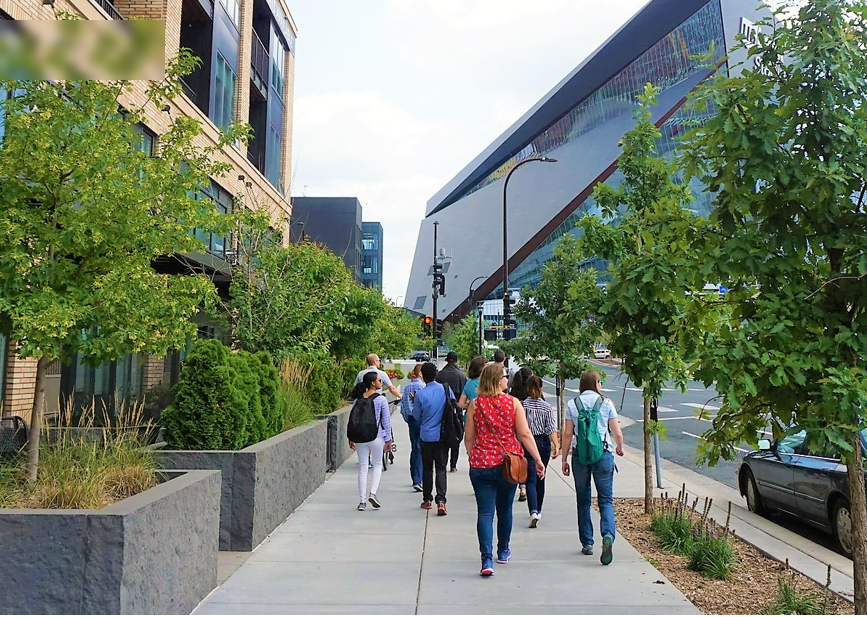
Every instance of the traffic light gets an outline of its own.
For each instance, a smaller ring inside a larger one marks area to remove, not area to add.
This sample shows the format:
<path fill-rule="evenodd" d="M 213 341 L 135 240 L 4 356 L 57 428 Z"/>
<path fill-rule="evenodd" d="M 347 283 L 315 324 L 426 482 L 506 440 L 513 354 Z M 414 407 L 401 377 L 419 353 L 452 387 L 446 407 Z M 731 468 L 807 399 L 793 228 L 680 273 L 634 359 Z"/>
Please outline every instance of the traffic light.
<path fill-rule="evenodd" d="M 440 319 L 436 319 L 434 336 L 438 339 L 442 338 L 443 325 L 443 321 Z"/>
<path fill-rule="evenodd" d="M 426 335 L 430 335 L 432 330 L 433 317 L 427 315 L 422 318 L 423 331 Z"/>
<path fill-rule="evenodd" d="M 434 295 L 441 296 L 445 296 L 445 275 L 442 273 L 443 265 L 435 262 L 432 269 L 433 275 L 432 287 Z"/>

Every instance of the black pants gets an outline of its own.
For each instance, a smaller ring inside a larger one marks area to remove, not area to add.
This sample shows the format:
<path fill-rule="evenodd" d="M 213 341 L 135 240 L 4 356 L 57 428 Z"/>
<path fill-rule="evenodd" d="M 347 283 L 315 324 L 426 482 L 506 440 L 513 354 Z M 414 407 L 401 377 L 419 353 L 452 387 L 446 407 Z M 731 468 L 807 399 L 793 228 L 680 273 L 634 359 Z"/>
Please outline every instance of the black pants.
<path fill-rule="evenodd" d="M 545 494 L 545 478 L 541 479 L 537 477 L 535 462 L 525 450 L 525 455 L 528 460 L 528 475 L 526 484 L 527 498 L 527 504 L 530 515 L 534 512 L 541 513 L 542 507 Z M 533 436 L 543 464 L 547 467 L 550 459 L 551 451 L 551 444 L 549 435 Z"/>
<path fill-rule="evenodd" d="M 447 446 L 440 442 L 428 442 L 422 441 L 423 489 L 423 500 L 433 502 L 434 468 L 436 472 L 436 503 L 445 503 L 447 487 L 447 466 L 449 451 Z"/>
<path fill-rule="evenodd" d="M 450 449 L 450 468 L 456 468 L 459 457 L 460 452 L 460 448 L 464 445 L 462 439 L 459 443 Z M 465 420 L 462 416 L 462 426 L 465 422 Z"/>

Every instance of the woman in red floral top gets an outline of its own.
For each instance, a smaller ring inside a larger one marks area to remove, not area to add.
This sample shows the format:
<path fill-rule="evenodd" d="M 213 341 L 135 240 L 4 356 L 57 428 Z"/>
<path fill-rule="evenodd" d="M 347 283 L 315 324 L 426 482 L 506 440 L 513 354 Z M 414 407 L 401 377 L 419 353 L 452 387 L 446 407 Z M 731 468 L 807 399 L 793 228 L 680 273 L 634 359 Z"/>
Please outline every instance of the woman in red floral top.
<path fill-rule="evenodd" d="M 508 564 L 511 554 L 509 546 L 513 520 L 512 507 L 517 484 L 508 482 L 503 475 L 504 448 L 511 453 L 523 456 L 522 442 L 535 463 L 538 477 L 544 477 L 545 469 L 526 419 L 522 404 L 512 396 L 503 392 L 508 383 L 508 377 L 502 365 L 490 364 L 483 369 L 478 388 L 478 397 L 469 405 L 465 434 L 465 445 L 469 454 L 470 476 L 477 502 L 477 531 L 482 562 L 481 576 L 493 576 L 493 521 L 495 510 L 497 515 L 497 536 L 498 542 L 497 563 Z"/>

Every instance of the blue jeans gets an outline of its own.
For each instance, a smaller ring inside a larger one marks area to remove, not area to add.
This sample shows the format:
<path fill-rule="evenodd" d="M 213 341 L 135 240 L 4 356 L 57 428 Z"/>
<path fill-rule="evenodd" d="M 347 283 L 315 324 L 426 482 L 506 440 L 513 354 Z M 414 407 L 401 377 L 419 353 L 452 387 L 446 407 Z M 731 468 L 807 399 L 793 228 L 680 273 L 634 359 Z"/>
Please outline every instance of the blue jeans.
<path fill-rule="evenodd" d="M 576 489 L 579 535 L 582 546 L 593 546 L 594 542 L 593 526 L 590 513 L 592 497 L 590 482 L 592 475 L 596 488 L 600 519 L 601 532 L 603 536 L 608 534 L 615 538 L 615 519 L 613 505 L 614 454 L 606 451 L 602 458 L 592 465 L 583 465 L 577 462 L 576 456 L 572 457 L 572 472 Z"/>
<path fill-rule="evenodd" d="M 528 474 L 526 483 L 527 501 L 528 510 L 530 514 L 537 513 L 541 513 L 545 492 L 545 478 L 540 479 L 537 477 L 535 461 L 531 457 L 525 449 L 525 455 L 528 461 Z M 551 453 L 551 444 L 549 435 L 533 436 L 543 464 L 547 467 Z"/>
<path fill-rule="evenodd" d="M 410 459 L 410 469 L 411 481 L 414 486 L 422 484 L 422 454 L 421 449 L 420 426 L 419 422 L 411 416 L 406 418 L 409 430 L 411 448 Z"/>
<path fill-rule="evenodd" d="M 502 552 L 509 548 L 513 517 L 512 508 L 517 485 L 506 481 L 503 475 L 502 465 L 492 468 L 470 468 L 469 475 L 475 494 L 477 505 L 477 533 L 479 541 L 479 547 L 482 559 L 493 558 L 493 522 L 495 510 L 497 517 L 497 527 L 498 551 Z"/>

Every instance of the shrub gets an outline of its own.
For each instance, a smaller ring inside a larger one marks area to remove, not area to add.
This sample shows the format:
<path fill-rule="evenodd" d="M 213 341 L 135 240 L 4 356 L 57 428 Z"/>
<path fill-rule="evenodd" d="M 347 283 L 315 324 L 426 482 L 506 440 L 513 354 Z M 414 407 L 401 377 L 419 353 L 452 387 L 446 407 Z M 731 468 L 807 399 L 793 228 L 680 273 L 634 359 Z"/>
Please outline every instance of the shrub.
<path fill-rule="evenodd" d="M 339 383 L 341 387 L 340 396 L 341 400 L 348 400 L 350 392 L 354 386 L 355 379 L 359 373 L 367 367 L 366 361 L 359 359 L 344 359 L 338 366 Z"/>
<path fill-rule="evenodd" d="M 248 380 L 238 374 L 237 363 L 231 362 L 231 351 L 217 340 L 209 339 L 198 341 L 187 358 L 177 384 L 174 389 L 174 403 L 164 410 L 161 416 L 167 442 L 171 448 L 207 450 L 234 450 L 244 448 L 247 442 L 249 411 L 248 394 L 241 385 Z"/>
<path fill-rule="evenodd" d="M 726 536 L 716 534 L 713 529 L 701 531 L 696 530 L 694 539 L 689 548 L 690 561 L 688 565 L 689 569 L 700 572 L 708 577 L 721 580 L 728 580 L 737 564 L 734 548 L 730 539 Z"/>
<path fill-rule="evenodd" d="M 778 591 L 775 598 L 765 610 L 766 614 L 772 615 L 783 614 L 808 615 L 816 615 L 827 614 L 827 602 L 813 593 L 801 592 L 795 587 L 794 578 L 790 582 L 781 577 L 778 581 Z"/>
<path fill-rule="evenodd" d="M 405 375 L 402 371 L 399 366 L 394 366 L 386 370 L 386 371 L 389 376 L 389 378 L 393 380 L 397 380 L 404 379 Z"/>

